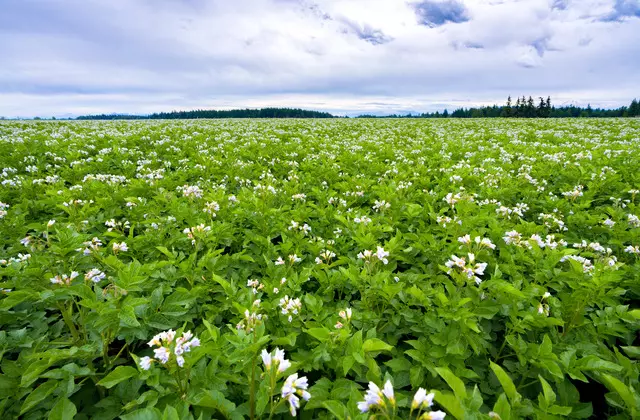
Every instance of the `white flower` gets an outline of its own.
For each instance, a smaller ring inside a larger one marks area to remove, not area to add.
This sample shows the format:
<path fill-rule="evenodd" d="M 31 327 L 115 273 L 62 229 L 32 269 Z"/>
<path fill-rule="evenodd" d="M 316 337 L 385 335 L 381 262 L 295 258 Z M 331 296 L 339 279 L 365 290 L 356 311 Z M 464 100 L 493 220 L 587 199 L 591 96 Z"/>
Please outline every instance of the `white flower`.
<path fill-rule="evenodd" d="M 113 251 L 116 252 L 116 253 L 121 251 L 124 252 L 128 251 L 128 247 L 126 243 L 124 242 L 120 243 L 114 242 L 112 248 L 113 246 Z"/>
<path fill-rule="evenodd" d="M 458 242 L 462 243 L 463 245 L 467 245 L 471 243 L 471 238 L 469 234 L 467 234 L 462 237 L 460 237 L 458 238 Z"/>
<path fill-rule="evenodd" d="M 416 409 L 419 407 L 423 408 L 432 406 L 435 395 L 433 392 L 428 394 L 424 388 L 419 388 L 414 397 L 412 403 L 412 409 Z"/>
<path fill-rule="evenodd" d="M 358 402 L 358 407 L 361 412 L 364 413 L 369 411 L 371 407 L 374 407 L 383 403 L 382 396 L 383 395 L 378 386 L 374 382 L 369 382 L 368 386 L 369 386 L 364 398 L 364 401 Z"/>
<path fill-rule="evenodd" d="M 388 264 L 388 261 L 386 257 L 389 256 L 389 253 L 384 250 L 383 247 L 378 246 L 377 249 L 376 254 L 375 254 L 378 259 L 383 262 L 384 265 Z"/>
<path fill-rule="evenodd" d="M 154 349 L 154 354 L 155 358 L 161 362 L 163 364 L 167 363 L 168 359 L 169 361 L 170 354 L 169 350 L 165 347 L 159 347 L 161 348 Z"/>
<path fill-rule="evenodd" d="M 393 402 L 395 401 L 393 386 L 389 380 L 387 380 L 383 388 L 382 392 L 387 399 Z"/>
<path fill-rule="evenodd" d="M 147 356 L 140 358 L 140 367 L 144 370 L 149 370 L 153 359 Z"/>
<path fill-rule="evenodd" d="M 495 244 L 493 244 L 489 238 L 481 238 L 478 236 L 479 237 L 475 237 L 475 242 L 481 247 L 486 247 L 492 249 L 492 250 L 496 248 Z"/>
<path fill-rule="evenodd" d="M 272 358 L 270 353 L 265 349 L 263 349 L 261 353 L 261 357 L 265 366 L 267 370 L 270 370 L 272 362 Z"/>
<path fill-rule="evenodd" d="M 636 254 L 640 254 L 640 246 L 634 246 L 628 245 L 624 250 L 625 253 Z"/>
<path fill-rule="evenodd" d="M 97 283 L 106 278 L 106 274 L 95 268 L 85 274 L 85 280 L 90 280 L 95 283 Z"/>
<path fill-rule="evenodd" d="M 443 420 L 447 414 L 439 410 L 437 411 L 432 411 L 427 413 L 421 417 L 421 419 L 428 420 Z"/>
<path fill-rule="evenodd" d="M 181 367 L 183 367 L 185 360 L 183 356 L 179 355 L 176 358 L 176 360 L 177 364 Z"/>
<path fill-rule="evenodd" d="M 296 409 L 300 408 L 298 395 L 307 401 L 311 398 L 311 394 L 307 391 L 308 387 L 308 381 L 306 377 L 301 377 L 299 378 L 297 373 L 295 373 L 286 378 L 281 393 L 282 397 L 288 401 L 290 405 L 290 411 L 292 416 L 296 416 Z"/>
<path fill-rule="evenodd" d="M 612 227 L 617 223 L 610 219 L 607 219 L 602 222 L 603 224 L 604 225 L 610 228 L 614 228 Z"/>
<path fill-rule="evenodd" d="M 345 310 L 341 310 L 339 313 L 340 318 L 341 318 L 348 321 L 351 319 L 352 315 L 352 309 L 350 308 L 346 308 Z"/>
<path fill-rule="evenodd" d="M 47 228 L 50 228 L 54 225 L 56 221 L 54 220 L 49 220 L 47 224 Z"/>
<path fill-rule="evenodd" d="M 284 350 L 276 348 L 273 355 L 265 349 L 262 350 L 261 355 L 264 364 L 267 371 L 271 369 L 272 366 L 277 366 L 277 373 L 282 373 L 288 369 L 291 365 L 291 362 L 286 359 Z"/>

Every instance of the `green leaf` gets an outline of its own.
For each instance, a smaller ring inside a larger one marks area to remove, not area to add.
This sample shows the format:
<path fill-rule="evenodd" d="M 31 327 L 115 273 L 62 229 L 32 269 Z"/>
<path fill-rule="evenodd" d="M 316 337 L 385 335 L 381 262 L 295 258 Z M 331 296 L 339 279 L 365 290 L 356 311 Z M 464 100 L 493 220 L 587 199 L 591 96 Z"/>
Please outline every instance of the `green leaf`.
<path fill-rule="evenodd" d="M 333 400 L 324 401 L 322 405 L 332 414 L 334 418 L 339 419 L 344 419 L 347 412 L 347 408 L 341 402 Z"/>
<path fill-rule="evenodd" d="M 386 351 L 390 351 L 393 347 L 381 340 L 376 338 L 371 338 L 364 341 L 363 345 L 363 349 L 365 352 Z"/>
<path fill-rule="evenodd" d="M 118 317 L 122 326 L 131 327 L 137 327 L 141 325 L 137 320 L 135 314 L 133 306 L 126 305 L 121 308 L 119 314 L 118 312 Z"/>
<path fill-rule="evenodd" d="M 150 407 L 141 409 L 137 410 L 128 414 L 123 415 L 119 418 L 122 420 L 162 420 L 162 414 L 158 409 Z"/>
<path fill-rule="evenodd" d="M 464 420 L 464 410 L 458 398 L 450 393 L 444 393 L 439 391 L 435 391 L 435 398 L 436 402 L 440 405 L 450 414 L 456 419 L 460 420 Z"/>
<path fill-rule="evenodd" d="M 20 386 L 25 387 L 30 385 L 39 378 L 40 374 L 46 370 L 50 366 L 52 362 L 48 360 L 39 360 L 29 365 L 22 375 Z"/>
<path fill-rule="evenodd" d="M 58 401 L 53 407 L 49 414 L 48 420 L 72 420 L 77 412 L 76 406 L 68 399 L 65 397 L 61 397 Z"/>
<path fill-rule="evenodd" d="M 466 389 L 463 381 L 454 374 L 447 368 L 434 368 L 437 372 L 453 390 L 455 395 L 458 399 L 462 400 L 466 399 L 467 395 Z"/>
<path fill-rule="evenodd" d="M 636 405 L 634 396 L 632 391 L 622 382 L 616 378 L 612 376 L 607 374 L 602 374 L 605 381 L 605 385 L 612 391 L 616 392 L 622 399 L 629 410 L 635 410 Z"/>
<path fill-rule="evenodd" d="M 548 412 L 552 414 L 567 416 L 567 415 L 571 414 L 572 410 L 572 407 L 554 405 L 548 409 Z"/>
<path fill-rule="evenodd" d="M 26 412 L 34 407 L 50 395 L 57 387 L 58 381 L 53 380 L 49 380 L 39 386 L 32 392 L 28 395 L 23 404 L 21 408 L 20 415 L 24 414 Z"/>
<path fill-rule="evenodd" d="M 543 389 L 544 398 L 546 402 L 548 407 L 552 406 L 555 403 L 556 399 L 556 394 L 548 383 L 542 376 L 538 375 L 540 381 Z"/>
<path fill-rule="evenodd" d="M 634 357 L 632 358 L 640 359 L 640 346 L 621 346 L 621 347 L 629 357 Z"/>
<path fill-rule="evenodd" d="M 511 407 L 508 401 L 507 397 L 505 393 L 501 393 L 496 402 L 494 406 L 493 411 L 499 415 L 501 420 L 510 420 L 511 416 Z"/>
<path fill-rule="evenodd" d="M 130 378 L 138 375 L 138 370 L 130 366 L 118 366 L 111 372 L 105 377 L 96 384 L 100 385 L 106 388 L 111 388 L 121 382 Z"/>
<path fill-rule="evenodd" d="M 325 327 L 321 327 L 317 328 L 311 328 L 306 330 L 306 333 L 310 335 L 320 341 L 323 342 L 329 339 L 331 332 Z"/>
<path fill-rule="evenodd" d="M 519 401 L 521 397 L 517 392 L 515 385 L 512 380 L 506 372 L 498 365 L 490 361 L 490 366 L 492 370 L 498 379 L 501 385 L 509 399 L 512 404 L 514 404 Z"/>
<path fill-rule="evenodd" d="M 174 407 L 170 406 L 166 406 L 164 412 L 162 416 L 162 420 L 181 420 L 177 411 Z"/>
<path fill-rule="evenodd" d="M 170 260 L 174 259 L 174 257 L 173 253 L 163 246 L 158 246 L 155 248 L 170 259 Z"/>
<path fill-rule="evenodd" d="M 227 417 L 229 417 L 231 413 L 235 411 L 236 407 L 234 403 L 226 399 L 224 395 L 220 392 L 211 390 L 203 392 L 199 397 L 194 404 L 194 405 L 206 407 L 215 409 L 222 414 Z"/>

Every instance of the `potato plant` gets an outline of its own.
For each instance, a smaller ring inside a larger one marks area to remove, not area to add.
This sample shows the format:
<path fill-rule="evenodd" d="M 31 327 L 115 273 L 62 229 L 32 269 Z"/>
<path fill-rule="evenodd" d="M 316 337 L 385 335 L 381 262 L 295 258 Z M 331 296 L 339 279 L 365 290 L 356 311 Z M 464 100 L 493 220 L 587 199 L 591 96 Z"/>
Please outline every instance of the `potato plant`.
<path fill-rule="evenodd" d="M 308 419 L 535 419 L 640 418 L 640 120 L 334 120 L 219 120 L 76 122 L 1 122 L 0 128 L 0 417 L 28 419 L 262 419 L 298 417 Z"/>

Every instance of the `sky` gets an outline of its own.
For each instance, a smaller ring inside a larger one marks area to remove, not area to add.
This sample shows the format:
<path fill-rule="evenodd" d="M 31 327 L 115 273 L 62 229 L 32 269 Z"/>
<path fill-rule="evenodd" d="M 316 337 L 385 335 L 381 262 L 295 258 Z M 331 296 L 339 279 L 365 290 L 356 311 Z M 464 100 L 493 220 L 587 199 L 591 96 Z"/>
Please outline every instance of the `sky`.
<path fill-rule="evenodd" d="M 507 96 L 551 96 L 555 105 L 572 104 L 611 108 L 629 104 L 634 97 L 640 97 L 640 0 L 101 0 L 0 0 L 0 116 L 13 117 L 53 116 L 60 117 L 99 113 L 148 113 L 173 110 L 250 108 L 281 106 L 322 110 L 341 115 L 423 112 L 506 102 Z"/>

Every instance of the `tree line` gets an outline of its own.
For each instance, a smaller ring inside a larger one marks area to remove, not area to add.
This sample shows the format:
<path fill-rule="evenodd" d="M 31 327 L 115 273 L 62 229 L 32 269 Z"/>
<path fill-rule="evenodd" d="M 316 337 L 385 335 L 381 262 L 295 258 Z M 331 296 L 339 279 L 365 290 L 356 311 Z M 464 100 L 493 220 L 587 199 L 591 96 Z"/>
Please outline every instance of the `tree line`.
<path fill-rule="evenodd" d="M 633 99 L 630 105 L 614 109 L 593 108 L 589 105 L 585 107 L 570 105 L 556 107 L 552 105 L 550 96 L 546 98 L 540 97 L 535 101 L 532 96 L 518 98 L 514 103 L 510 95 L 504 106 L 495 105 L 491 106 L 464 108 L 459 108 L 450 113 L 446 108 L 442 113 L 438 111 L 430 113 L 385 116 L 388 118 L 506 118 L 569 118 L 594 117 L 599 118 L 622 117 L 640 117 L 640 103 L 639 99 Z M 370 118 L 376 116 L 362 115 L 361 118 Z"/>
<path fill-rule="evenodd" d="M 462 107 L 450 112 L 446 109 L 442 112 L 438 111 L 430 113 L 412 114 L 401 115 L 397 114 L 383 116 L 371 115 L 360 115 L 356 118 L 505 118 L 569 118 L 592 117 L 602 118 L 617 117 L 640 117 L 640 103 L 639 99 L 633 99 L 630 105 L 614 109 L 583 107 L 572 105 L 552 106 L 550 97 L 545 98 L 540 97 L 535 101 L 532 96 L 527 97 L 517 97 L 515 103 L 510 96 L 504 106 L 497 105 L 466 108 Z M 193 119 L 204 118 L 209 119 L 232 118 L 340 118 L 327 112 L 314 111 L 295 108 L 279 108 L 272 107 L 257 109 L 207 110 L 176 111 L 156 113 L 145 115 L 121 114 L 107 114 L 78 116 L 77 120 L 136 120 L 159 119 Z"/>
<path fill-rule="evenodd" d="M 112 114 L 90 115 L 77 117 L 78 120 L 111 120 L 134 119 L 193 119 L 204 118 L 209 119 L 232 118 L 333 118 L 334 116 L 329 113 L 295 108 L 263 108 L 261 109 L 245 109 L 223 110 L 207 110 L 177 111 L 156 113 L 147 115 Z"/>

